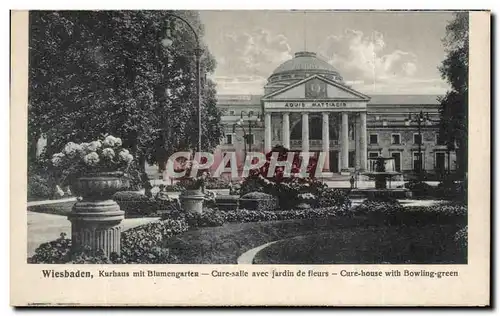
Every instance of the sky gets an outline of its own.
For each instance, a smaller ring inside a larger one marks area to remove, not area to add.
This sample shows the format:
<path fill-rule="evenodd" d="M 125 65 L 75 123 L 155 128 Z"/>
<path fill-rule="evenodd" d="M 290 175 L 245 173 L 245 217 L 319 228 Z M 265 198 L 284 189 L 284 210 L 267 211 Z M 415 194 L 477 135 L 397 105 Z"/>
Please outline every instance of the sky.
<path fill-rule="evenodd" d="M 451 12 L 380 12 L 271 11 L 201 11 L 200 16 L 205 28 L 204 41 L 217 61 L 217 66 L 212 78 L 217 84 L 218 94 L 263 94 L 263 87 L 274 69 L 287 60 L 292 58 L 295 52 L 305 50 L 315 52 L 337 69 L 348 85 L 364 94 L 444 94 L 448 88 L 448 84 L 441 79 L 438 67 L 445 56 L 442 40 L 447 23 L 453 17 Z"/>

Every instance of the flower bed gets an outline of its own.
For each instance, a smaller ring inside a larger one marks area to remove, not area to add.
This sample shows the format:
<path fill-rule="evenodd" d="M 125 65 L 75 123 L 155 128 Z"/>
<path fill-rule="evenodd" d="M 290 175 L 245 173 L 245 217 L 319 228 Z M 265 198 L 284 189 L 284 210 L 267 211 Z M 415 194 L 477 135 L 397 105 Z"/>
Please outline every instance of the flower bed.
<path fill-rule="evenodd" d="M 243 209 L 231 211 L 220 211 L 227 222 L 249 222 L 272 221 L 281 220 L 304 219 L 324 218 L 338 215 L 339 209 L 335 207 L 330 207 L 328 208 L 304 209 L 300 209 L 276 211 L 252 210 Z"/>
<path fill-rule="evenodd" d="M 240 206 L 245 209 L 253 210 L 257 210 L 268 211 L 277 209 L 278 205 L 278 200 L 271 195 L 265 193 L 259 192 L 252 192 L 244 195 L 240 198 Z"/>
<path fill-rule="evenodd" d="M 158 211 L 173 210 L 179 208 L 177 200 L 167 200 L 154 198 L 150 198 L 140 193 L 128 191 L 123 191 L 115 194 L 113 198 L 119 205 L 121 210 L 125 211 L 125 215 L 128 217 L 141 216 L 158 216 Z"/>
<path fill-rule="evenodd" d="M 177 259 L 164 244 L 167 239 L 191 229 L 221 226 L 227 223 L 265 222 L 270 221 L 339 218 L 341 222 L 356 223 L 353 227 L 362 227 L 386 225 L 393 226 L 417 226 L 426 227 L 430 225 L 450 225 L 454 227 L 465 227 L 467 217 L 467 208 L 459 204 L 445 204 L 429 207 L 409 207 L 403 208 L 399 202 L 392 200 L 367 200 L 351 212 L 342 207 L 335 206 L 306 209 L 276 210 L 221 210 L 214 208 L 205 208 L 202 214 L 187 213 L 176 210 L 171 210 L 163 214 L 163 220 L 151 223 L 131 229 L 122 233 L 122 252 L 120 256 L 113 255 L 108 259 L 101 255 L 92 256 L 84 249 L 75 253 L 70 252 L 71 241 L 63 236 L 57 240 L 43 244 L 36 250 L 35 255 L 27 261 L 32 263 L 176 263 Z M 462 251 L 466 252 L 467 244 L 467 227 L 458 231 L 455 236 L 455 240 Z"/>
<path fill-rule="evenodd" d="M 388 198 L 368 199 L 353 209 L 349 212 L 345 213 L 351 216 L 360 216 L 365 217 L 370 221 L 394 225 L 425 225 L 435 223 L 451 222 L 458 223 L 467 223 L 467 208 L 465 205 L 456 203 L 445 203 L 427 207 L 422 206 L 412 207 L 403 207 L 397 200 Z"/>

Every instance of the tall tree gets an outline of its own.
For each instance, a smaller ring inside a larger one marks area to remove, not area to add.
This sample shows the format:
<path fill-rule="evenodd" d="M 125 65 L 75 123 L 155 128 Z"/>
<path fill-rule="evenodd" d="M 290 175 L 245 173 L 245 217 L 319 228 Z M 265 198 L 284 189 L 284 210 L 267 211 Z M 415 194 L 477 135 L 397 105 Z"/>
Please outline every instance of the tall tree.
<path fill-rule="evenodd" d="M 125 146 L 131 149 L 143 174 L 145 161 L 162 166 L 174 151 L 195 149 L 197 141 L 196 65 L 194 57 L 195 39 L 186 25 L 171 16 L 168 11 L 32 11 L 30 15 L 31 30 L 30 39 L 29 84 L 29 155 L 33 158 L 36 141 L 43 135 L 48 139 L 46 150 L 48 155 L 60 150 L 64 143 L 71 141 L 88 141 L 107 133 L 121 137 Z M 215 100 L 215 85 L 208 80 L 204 85 L 202 101 L 202 112 L 203 150 L 211 150 L 218 144 L 222 135 L 222 128 Z M 203 28 L 197 12 L 189 11 L 174 12 L 186 19 L 202 40 Z M 202 78 L 215 69 L 215 62 L 207 47 L 203 46 L 201 61 Z M 176 25 L 170 46 L 165 45 L 167 26 Z"/>
<path fill-rule="evenodd" d="M 443 43 L 446 51 L 446 57 L 439 68 L 442 78 L 446 80 L 450 84 L 451 88 L 441 100 L 440 119 L 440 136 L 447 145 L 450 151 L 455 150 L 456 154 L 457 171 L 462 177 L 467 170 L 468 130 L 468 84 L 469 62 L 469 20 L 467 12 L 459 12 L 454 14 L 454 19 L 450 21 L 446 28 L 446 35 L 443 39 Z"/>

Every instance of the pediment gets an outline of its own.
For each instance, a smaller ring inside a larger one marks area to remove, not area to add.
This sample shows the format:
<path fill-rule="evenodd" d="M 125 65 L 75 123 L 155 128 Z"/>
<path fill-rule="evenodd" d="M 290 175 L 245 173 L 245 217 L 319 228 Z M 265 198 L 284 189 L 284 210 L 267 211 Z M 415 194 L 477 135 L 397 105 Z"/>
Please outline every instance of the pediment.
<path fill-rule="evenodd" d="M 340 83 L 326 79 L 318 75 L 314 75 L 273 92 L 263 97 L 263 100 L 295 100 L 299 99 L 312 100 L 329 100 L 333 99 L 338 100 L 352 100 L 367 101 L 371 98 Z"/>

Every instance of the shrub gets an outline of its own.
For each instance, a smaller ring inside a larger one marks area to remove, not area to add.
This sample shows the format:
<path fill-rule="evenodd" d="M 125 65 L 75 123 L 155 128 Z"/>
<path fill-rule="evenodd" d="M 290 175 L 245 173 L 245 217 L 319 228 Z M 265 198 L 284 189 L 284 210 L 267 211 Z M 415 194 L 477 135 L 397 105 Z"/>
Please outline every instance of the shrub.
<path fill-rule="evenodd" d="M 167 219 L 161 221 L 149 223 L 129 230 L 122 233 L 121 240 L 121 256 L 114 258 L 114 263 L 166 263 L 173 262 L 177 259 L 171 255 L 168 249 L 162 247 L 164 241 L 173 236 L 181 233 L 187 231 L 188 227 L 187 223 L 182 220 Z"/>
<path fill-rule="evenodd" d="M 185 190 L 185 189 L 181 184 L 177 183 L 176 184 L 170 185 L 166 185 L 165 187 L 165 191 L 172 192 L 181 192 Z"/>
<path fill-rule="evenodd" d="M 457 243 L 462 249 L 467 249 L 468 245 L 468 226 L 463 227 L 463 228 L 456 232 L 454 239 Z"/>
<path fill-rule="evenodd" d="M 29 258 L 28 259 L 28 263 L 61 264 L 69 263 L 76 264 L 91 263 L 100 264 L 107 264 L 112 263 L 104 254 L 102 250 L 92 253 L 90 247 L 85 247 L 81 249 L 72 249 L 72 244 L 71 239 L 66 238 L 66 233 L 61 233 L 60 237 L 53 241 L 41 244 L 35 251 L 35 255 Z"/>
<path fill-rule="evenodd" d="M 227 178 L 222 178 L 208 177 L 206 181 L 205 188 L 208 189 L 229 189 L 230 187 L 230 180 L 226 179 Z"/>
<path fill-rule="evenodd" d="M 414 197 L 421 197 L 434 196 L 435 190 L 435 188 L 424 182 L 416 180 L 412 180 L 407 183 L 405 183 L 405 188 L 409 189 L 412 193 L 413 198 Z"/>
<path fill-rule="evenodd" d="M 323 188 L 318 191 L 318 207 L 329 207 L 336 206 L 344 212 L 350 210 L 351 206 L 351 201 L 349 198 L 349 191 L 342 190 L 330 188 Z"/>
<path fill-rule="evenodd" d="M 281 146 L 276 146 L 266 156 L 266 161 L 260 169 L 250 171 L 249 176 L 244 179 L 240 191 L 242 195 L 252 192 L 262 192 L 273 195 L 278 199 L 280 209 L 291 209 L 303 202 L 298 196 L 303 193 L 310 193 L 314 195 L 318 189 L 326 185 L 314 178 L 317 163 L 316 158 L 311 157 L 307 166 L 306 171 L 310 178 L 306 178 L 295 176 L 285 176 L 284 171 L 285 167 L 276 167 L 274 174 L 269 174 L 269 170 L 273 156 L 277 157 L 277 160 L 283 162 L 288 160 L 288 155 L 294 155 L 290 166 L 292 175 L 300 173 L 302 161 L 299 153 L 289 153 L 289 150 Z"/>
<path fill-rule="evenodd" d="M 242 208 L 253 210 L 257 210 L 268 211 L 277 209 L 278 205 L 277 199 L 271 195 L 265 193 L 259 192 L 252 192 L 246 194 L 240 198 L 240 204 Z"/>
<path fill-rule="evenodd" d="M 66 263 L 70 261 L 71 251 L 71 239 L 67 239 L 65 233 L 61 233 L 60 237 L 56 240 L 41 244 L 35 251 L 35 253 L 32 257 L 28 258 L 28 263 L 35 263 L 58 264 Z"/>
<path fill-rule="evenodd" d="M 407 207 L 407 211 L 412 212 L 417 212 L 431 214 L 446 216 L 459 217 L 467 217 L 467 206 L 463 204 L 457 203 L 442 203 L 437 205 L 427 206 L 413 206 Z"/>
<path fill-rule="evenodd" d="M 357 215 L 366 216 L 370 219 L 374 220 L 377 222 L 381 222 L 389 224 L 394 222 L 396 214 L 400 213 L 404 209 L 400 202 L 394 199 L 388 198 L 375 198 L 373 199 L 367 199 L 364 201 L 350 212 L 350 215 Z"/>
<path fill-rule="evenodd" d="M 216 209 L 208 208 L 204 208 L 202 213 L 195 213 L 189 212 L 185 213 L 185 219 L 189 226 L 194 228 L 201 227 L 211 227 L 222 226 L 225 222 L 224 216 L 220 210 Z"/>
<path fill-rule="evenodd" d="M 132 191 L 120 191 L 122 192 L 118 192 L 113 195 L 113 199 L 118 202 L 119 201 L 147 201 L 151 199 L 145 196 L 145 195 L 138 192 Z"/>
<path fill-rule="evenodd" d="M 175 209 L 179 206 L 176 200 L 170 200 L 150 198 L 138 192 L 126 191 L 121 192 L 117 192 L 112 198 L 119 204 L 121 210 L 125 211 L 127 216 L 157 216 L 157 211 L 164 210 L 168 210 Z"/>
<path fill-rule="evenodd" d="M 467 200 L 467 186 L 466 182 L 462 181 L 454 181 L 454 179 L 449 177 L 438 184 L 436 191 L 436 195 L 443 198 L 464 202 Z"/>
<path fill-rule="evenodd" d="M 49 199 L 53 198 L 54 192 L 51 188 L 47 179 L 39 175 L 28 175 L 27 190 L 27 195 L 28 199 L 37 198 L 42 198 Z"/>
<path fill-rule="evenodd" d="M 241 190 L 241 186 L 243 186 L 239 183 L 236 183 L 230 187 L 230 191 L 229 194 L 232 195 L 240 196 L 242 191 Z"/>
<path fill-rule="evenodd" d="M 326 218 L 324 217 L 337 216 L 339 209 L 335 207 L 330 207 L 328 208 L 304 209 L 298 209 L 277 211 L 249 210 L 245 209 L 226 211 L 221 211 L 224 217 L 227 222 L 256 222 L 265 221 L 282 220 L 303 219 Z"/>

